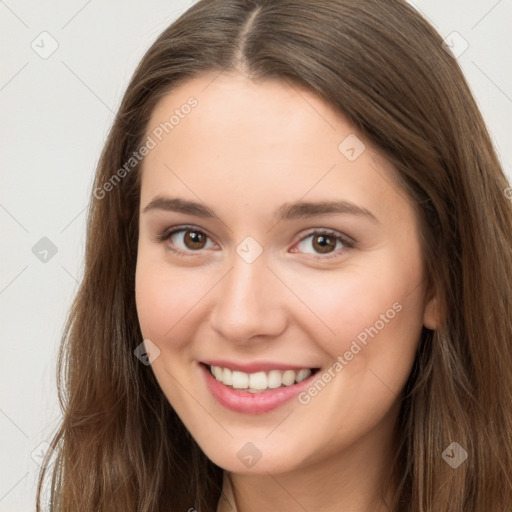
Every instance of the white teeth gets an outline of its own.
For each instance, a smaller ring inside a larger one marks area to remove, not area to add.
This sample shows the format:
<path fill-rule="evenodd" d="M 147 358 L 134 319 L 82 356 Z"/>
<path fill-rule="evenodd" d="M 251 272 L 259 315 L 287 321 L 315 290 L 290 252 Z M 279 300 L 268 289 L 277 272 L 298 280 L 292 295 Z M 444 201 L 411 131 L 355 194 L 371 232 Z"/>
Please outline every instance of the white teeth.
<path fill-rule="evenodd" d="M 296 381 L 299 382 L 303 381 L 311 375 L 311 370 L 309 369 L 300 369 L 296 376 Z"/>
<path fill-rule="evenodd" d="M 222 369 L 222 376 L 221 380 L 224 384 L 228 385 L 232 385 L 232 372 L 230 369 L 226 368 Z"/>
<path fill-rule="evenodd" d="M 297 371 L 291 370 L 272 370 L 267 373 L 262 371 L 250 374 L 243 372 L 211 365 L 210 370 L 213 376 L 220 382 L 228 386 L 231 386 L 236 389 L 243 389 L 253 393 L 257 393 L 269 389 L 275 389 L 284 386 L 289 386 L 301 382 L 310 376 L 312 373 L 311 369 L 304 368 Z"/>
<path fill-rule="evenodd" d="M 278 370 L 271 370 L 268 374 L 268 388 L 273 389 L 280 387 L 282 383 L 281 380 L 281 372 Z"/>
<path fill-rule="evenodd" d="M 249 383 L 248 387 L 255 390 L 263 390 L 267 388 L 267 383 L 268 381 L 267 376 L 265 372 L 258 372 L 249 375 Z"/>
<path fill-rule="evenodd" d="M 291 370 L 286 370 L 281 377 L 282 384 L 286 386 L 294 385 L 296 376 L 295 371 Z"/>
<path fill-rule="evenodd" d="M 216 380 L 221 381 L 223 380 L 223 376 L 224 372 L 222 368 L 218 367 L 214 366 L 216 367 L 212 367 L 212 373 L 216 379 Z"/>
<path fill-rule="evenodd" d="M 244 389 L 248 387 L 249 383 L 249 375 L 246 373 L 238 371 L 233 371 L 232 374 L 232 384 L 233 388 L 238 389 Z"/>

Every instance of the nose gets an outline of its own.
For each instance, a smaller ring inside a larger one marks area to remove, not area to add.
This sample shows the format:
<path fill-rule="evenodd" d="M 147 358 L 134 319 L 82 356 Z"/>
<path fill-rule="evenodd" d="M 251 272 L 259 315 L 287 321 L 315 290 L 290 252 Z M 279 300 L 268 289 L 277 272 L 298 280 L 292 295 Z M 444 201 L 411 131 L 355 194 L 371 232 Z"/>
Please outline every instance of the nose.
<path fill-rule="evenodd" d="M 262 256 L 252 263 L 247 263 L 235 253 L 232 259 L 232 267 L 216 288 L 215 302 L 210 319 L 212 328 L 225 339 L 235 343 L 241 344 L 258 339 L 267 340 L 280 335 L 285 331 L 287 322 L 285 304 L 282 300 L 287 300 L 283 295 L 285 288 L 268 268 L 266 258 Z"/>

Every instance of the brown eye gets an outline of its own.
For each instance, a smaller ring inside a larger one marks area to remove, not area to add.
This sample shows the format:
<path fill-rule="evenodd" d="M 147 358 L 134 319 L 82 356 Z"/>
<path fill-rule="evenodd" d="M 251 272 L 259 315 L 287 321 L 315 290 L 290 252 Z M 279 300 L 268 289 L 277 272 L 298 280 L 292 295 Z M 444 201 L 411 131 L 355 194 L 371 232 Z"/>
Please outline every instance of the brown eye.
<path fill-rule="evenodd" d="M 314 249 L 318 252 L 323 254 L 328 253 L 335 249 L 337 241 L 335 237 L 328 235 L 317 235 L 313 237 L 312 245 Z"/>
<path fill-rule="evenodd" d="M 200 232 L 192 230 L 186 230 L 184 237 L 184 243 L 187 248 L 193 250 L 203 249 L 206 245 L 207 237 L 206 235 Z"/>
<path fill-rule="evenodd" d="M 321 258 L 325 259 L 327 258 L 339 256 L 354 246 L 354 243 L 351 239 L 340 233 L 320 230 L 309 234 L 302 239 L 292 251 L 293 252 L 302 252 L 318 259 Z"/>
<path fill-rule="evenodd" d="M 158 237 L 158 240 L 166 245 L 167 249 L 175 253 L 182 255 L 193 255 L 194 251 L 198 253 L 204 249 L 215 248 L 215 245 L 208 235 L 200 230 L 193 227 L 181 227 L 164 233 Z"/>

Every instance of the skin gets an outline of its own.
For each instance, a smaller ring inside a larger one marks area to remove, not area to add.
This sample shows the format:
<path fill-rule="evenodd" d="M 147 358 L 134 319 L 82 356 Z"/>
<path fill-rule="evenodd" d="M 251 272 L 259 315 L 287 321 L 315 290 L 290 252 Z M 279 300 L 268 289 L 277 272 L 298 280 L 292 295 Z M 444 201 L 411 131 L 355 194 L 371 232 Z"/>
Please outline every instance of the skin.
<path fill-rule="evenodd" d="M 239 511 L 375 511 L 384 506 L 378 490 L 389 470 L 393 449 L 393 427 L 399 408 L 398 396 L 409 375 L 423 325 L 434 330 L 437 324 L 436 301 L 427 284 L 418 236 L 416 209 L 394 180 L 394 168 L 346 119 L 310 91 L 279 81 L 254 82 L 241 73 L 204 75 L 181 85 L 157 103 L 148 126 L 148 134 L 193 95 L 199 103 L 146 155 L 142 170 L 140 228 L 136 277 L 136 301 L 143 336 L 158 346 L 161 355 L 151 364 L 162 390 L 206 455 L 230 474 Z M 402 308 L 306 406 L 294 399 L 268 414 L 246 415 L 223 408 L 210 394 L 199 371 L 198 361 L 219 358 L 241 362 L 276 361 L 326 370 L 349 349 L 354 339 L 397 302 Z M 300 200 L 312 202 L 343 199 L 370 211 L 376 219 L 350 213 L 333 213 L 276 222 L 275 209 Z M 216 214 L 212 219 L 160 209 L 144 210 L 156 196 L 177 197 L 207 205 Z M 310 232 L 314 229 L 335 231 L 356 241 L 352 247 L 339 241 L 331 252 L 321 253 Z M 184 231 L 163 242 L 157 237 L 170 228 L 189 224 L 209 237 L 204 248 L 184 243 Z M 255 238 L 263 252 L 250 264 L 237 254 L 236 247 L 248 236 Z M 337 147 L 350 134 L 356 134 L 366 149 L 352 162 Z M 263 454 L 253 467 L 247 468 L 236 454 L 249 441 Z M 186 252 L 180 256 L 170 251 L 170 246 Z"/>

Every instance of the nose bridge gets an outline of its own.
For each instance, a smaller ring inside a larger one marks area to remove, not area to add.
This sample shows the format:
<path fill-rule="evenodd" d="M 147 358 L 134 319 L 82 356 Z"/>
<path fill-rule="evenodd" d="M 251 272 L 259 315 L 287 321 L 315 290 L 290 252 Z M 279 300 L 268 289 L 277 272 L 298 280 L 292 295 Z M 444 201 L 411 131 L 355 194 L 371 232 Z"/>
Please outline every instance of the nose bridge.
<path fill-rule="evenodd" d="M 265 255 L 260 255 L 254 259 L 245 257 L 239 246 L 231 259 L 231 268 L 219 288 L 212 318 L 212 327 L 224 337 L 233 341 L 244 341 L 258 335 L 277 335 L 284 329 L 285 323 L 284 311 L 278 305 L 279 300 L 271 283 L 272 274 L 267 267 L 268 262 Z"/>

